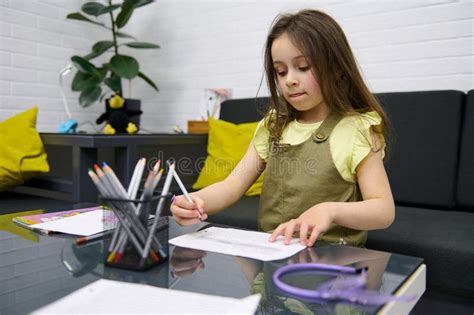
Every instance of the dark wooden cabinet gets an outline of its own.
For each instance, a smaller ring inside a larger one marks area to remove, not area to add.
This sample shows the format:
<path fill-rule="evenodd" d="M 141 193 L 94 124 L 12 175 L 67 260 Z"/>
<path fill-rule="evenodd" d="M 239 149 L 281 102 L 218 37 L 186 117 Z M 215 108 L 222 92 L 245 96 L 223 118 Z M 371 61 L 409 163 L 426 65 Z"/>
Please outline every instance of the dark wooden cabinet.
<path fill-rule="evenodd" d="M 97 201 L 97 192 L 87 173 L 88 169 L 94 164 L 104 161 L 112 167 L 121 181 L 127 187 L 138 159 L 142 157 L 147 157 L 147 168 L 159 158 L 164 162 L 172 157 L 176 162 L 176 168 L 185 185 L 189 189 L 197 177 L 206 157 L 207 135 L 167 134 L 119 135 L 85 134 L 68 134 L 42 133 L 41 137 L 44 143 L 50 166 L 50 173 L 36 177 L 23 185 L 16 187 L 14 191 L 24 193 L 77 202 L 92 201 Z M 173 186 L 172 190 L 179 190 L 177 186 Z"/>

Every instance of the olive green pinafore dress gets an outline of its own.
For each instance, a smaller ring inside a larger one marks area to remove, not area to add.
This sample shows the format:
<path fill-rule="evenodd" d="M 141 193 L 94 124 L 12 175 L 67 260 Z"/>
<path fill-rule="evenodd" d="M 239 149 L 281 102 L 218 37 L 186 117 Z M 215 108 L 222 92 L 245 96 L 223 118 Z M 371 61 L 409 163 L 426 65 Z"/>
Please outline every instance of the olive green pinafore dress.
<path fill-rule="evenodd" d="M 341 176 L 334 163 L 331 154 L 329 136 L 342 117 L 332 112 L 322 123 L 309 139 L 298 145 L 276 144 L 271 144 L 265 172 L 265 176 L 260 200 L 258 220 L 260 230 L 267 231 L 272 231 L 280 224 L 297 217 L 310 208 L 317 204 L 324 202 L 353 202 L 363 200 L 357 183 L 348 182 Z M 346 245 L 359 246 L 364 246 L 367 238 L 367 232 L 346 228 L 332 223 L 330 228 L 323 234 L 319 236 L 319 240 Z"/>

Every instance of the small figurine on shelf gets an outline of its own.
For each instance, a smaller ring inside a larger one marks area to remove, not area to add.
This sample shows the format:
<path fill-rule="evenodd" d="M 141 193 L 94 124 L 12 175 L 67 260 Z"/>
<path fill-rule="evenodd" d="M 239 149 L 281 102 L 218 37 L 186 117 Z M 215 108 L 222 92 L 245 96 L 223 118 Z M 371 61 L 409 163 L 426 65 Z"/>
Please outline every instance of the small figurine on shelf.
<path fill-rule="evenodd" d="M 132 122 L 130 118 L 134 116 L 142 114 L 142 110 L 133 110 L 127 108 L 127 101 L 123 99 L 120 95 L 116 94 L 111 98 L 106 100 L 106 112 L 101 115 L 96 121 L 97 124 L 101 124 L 105 121 L 107 122 L 102 131 L 105 134 L 111 134 L 124 133 L 133 134 L 138 132 L 138 126 Z"/>

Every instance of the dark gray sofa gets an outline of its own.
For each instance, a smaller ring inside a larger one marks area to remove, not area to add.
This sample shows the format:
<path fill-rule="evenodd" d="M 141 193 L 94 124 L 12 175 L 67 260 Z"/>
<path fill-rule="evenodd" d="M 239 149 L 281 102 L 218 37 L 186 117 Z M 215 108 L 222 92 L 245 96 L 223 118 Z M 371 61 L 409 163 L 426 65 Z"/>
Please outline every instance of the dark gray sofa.
<path fill-rule="evenodd" d="M 392 122 L 392 148 L 386 161 L 386 166 L 396 204 L 396 220 L 387 230 L 370 231 L 366 247 L 425 258 L 427 267 L 427 283 L 429 288 L 474 298 L 474 89 L 467 93 L 459 91 L 433 91 L 386 93 L 376 94 Z M 210 217 L 211 221 L 252 229 L 257 229 L 257 220 L 258 197 L 245 197 L 239 202 L 223 212 Z M 264 107 L 267 98 L 230 100 L 224 103 L 221 113 L 221 119 L 237 123 L 259 120 L 261 114 L 255 109 Z"/>
<path fill-rule="evenodd" d="M 389 93 L 377 94 L 393 125 L 393 138 L 392 149 L 385 162 L 396 204 L 396 220 L 387 230 L 369 231 L 367 247 L 402 254 L 423 257 L 427 266 L 428 288 L 474 298 L 474 111 L 474 89 L 467 93 L 456 91 L 436 91 Z M 259 197 L 244 197 L 233 206 L 216 215 L 211 216 L 208 221 L 256 230 Z M 259 120 L 268 102 L 267 98 L 231 100 L 224 102 L 221 111 L 221 118 L 236 123 L 240 123 Z M 195 162 L 204 160 L 206 149 L 206 136 L 195 136 L 196 140 L 187 145 L 161 146 L 146 148 L 139 156 L 155 157 L 157 149 L 167 153 L 165 158 L 172 156 L 176 158 L 184 156 L 192 160 L 191 165 L 203 165 Z M 51 205 L 51 200 L 11 193 L 0 193 L 0 213 L 6 213 Z M 183 179 L 188 187 L 198 176 L 194 168 Z M 69 203 L 55 201 L 58 211 Z M 179 193 L 179 188 L 173 187 L 174 192 Z"/>

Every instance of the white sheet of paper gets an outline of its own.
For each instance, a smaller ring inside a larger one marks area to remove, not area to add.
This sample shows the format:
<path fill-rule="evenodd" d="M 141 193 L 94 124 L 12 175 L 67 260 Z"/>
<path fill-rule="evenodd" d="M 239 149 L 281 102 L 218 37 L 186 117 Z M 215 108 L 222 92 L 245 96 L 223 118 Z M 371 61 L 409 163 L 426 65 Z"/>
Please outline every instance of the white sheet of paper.
<path fill-rule="evenodd" d="M 285 245 L 281 239 L 271 243 L 268 240 L 271 234 L 267 233 L 241 230 L 228 228 L 211 227 L 207 229 L 177 237 L 169 241 L 169 243 L 177 246 L 202 250 L 220 253 L 251 258 L 264 261 L 269 261 L 283 259 L 292 256 L 306 247 L 299 243 L 299 239 L 292 239 L 289 245 Z"/>
<path fill-rule="evenodd" d="M 39 229 L 70 234 L 83 236 L 87 236 L 115 228 L 116 226 L 116 218 L 112 211 L 99 209 L 99 210 L 90 211 L 53 221 L 46 222 L 33 225 L 31 227 Z"/>
<path fill-rule="evenodd" d="M 120 313 L 135 314 L 197 314 L 254 314 L 260 300 L 259 294 L 240 299 L 208 295 L 161 288 L 146 285 L 101 279 L 70 294 L 63 298 L 33 312 L 32 314 L 97 314 L 101 313 L 114 314 Z"/>

